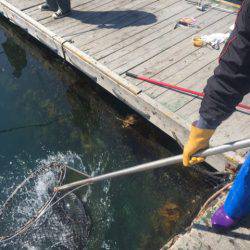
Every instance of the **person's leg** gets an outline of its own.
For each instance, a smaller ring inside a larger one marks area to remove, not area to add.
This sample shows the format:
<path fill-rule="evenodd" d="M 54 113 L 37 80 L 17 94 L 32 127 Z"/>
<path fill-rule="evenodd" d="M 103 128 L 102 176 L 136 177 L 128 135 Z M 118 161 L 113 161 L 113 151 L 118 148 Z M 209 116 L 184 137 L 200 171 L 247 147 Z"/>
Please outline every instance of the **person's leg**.
<path fill-rule="evenodd" d="M 233 185 L 229 193 L 225 203 L 224 206 L 225 211 L 231 218 L 235 219 L 239 219 L 245 216 L 250 213 L 250 153 L 249 153 L 235 180 Z"/>
<path fill-rule="evenodd" d="M 57 3 L 59 7 L 60 10 L 61 8 L 62 13 L 67 13 L 71 11 L 71 5 L 70 0 L 57 0 Z"/>
<path fill-rule="evenodd" d="M 70 0 L 57 0 L 58 8 L 57 13 L 56 11 L 53 15 L 53 18 L 58 19 L 56 18 L 60 18 L 70 13 L 71 9 L 71 7 Z"/>
<path fill-rule="evenodd" d="M 45 3 L 41 5 L 40 4 L 40 8 L 39 6 L 40 10 L 45 11 L 49 11 L 47 10 L 53 11 L 57 11 L 58 9 L 58 5 L 56 0 L 45 0 Z"/>
<path fill-rule="evenodd" d="M 212 218 L 212 227 L 220 229 L 228 229 L 237 223 L 238 220 L 247 215 L 250 214 L 250 152 L 236 177 L 233 185 L 229 192 L 225 202 L 224 206 L 220 207 L 215 213 Z"/>
<path fill-rule="evenodd" d="M 55 0 L 57 1 L 58 9 L 52 16 L 54 19 L 58 19 L 63 17 L 69 14 L 71 10 L 71 7 L 70 0 Z"/>

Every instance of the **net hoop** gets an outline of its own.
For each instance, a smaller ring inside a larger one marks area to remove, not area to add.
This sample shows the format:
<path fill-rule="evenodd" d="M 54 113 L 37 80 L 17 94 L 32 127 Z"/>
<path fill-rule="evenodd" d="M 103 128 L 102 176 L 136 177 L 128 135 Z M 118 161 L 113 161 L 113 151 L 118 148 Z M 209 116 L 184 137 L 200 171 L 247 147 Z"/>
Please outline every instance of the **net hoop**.
<path fill-rule="evenodd" d="M 37 170 L 31 173 L 23 182 L 19 184 L 5 202 L 0 210 L 0 217 L 8 207 L 12 200 L 21 188 L 33 178 L 41 174 L 41 172 L 45 172 L 56 168 L 60 171 L 58 184 L 61 186 L 65 178 L 67 166 L 63 164 L 54 162 L 47 165 L 45 165 L 41 167 Z M 51 204 L 54 200 L 58 193 L 56 193 L 53 189 L 50 199 L 43 204 L 38 210 L 36 214 L 25 223 L 21 226 L 13 233 L 9 234 L 5 236 L 0 236 L 0 243 L 3 243 L 8 241 L 26 232 L 44 215 Z"/>

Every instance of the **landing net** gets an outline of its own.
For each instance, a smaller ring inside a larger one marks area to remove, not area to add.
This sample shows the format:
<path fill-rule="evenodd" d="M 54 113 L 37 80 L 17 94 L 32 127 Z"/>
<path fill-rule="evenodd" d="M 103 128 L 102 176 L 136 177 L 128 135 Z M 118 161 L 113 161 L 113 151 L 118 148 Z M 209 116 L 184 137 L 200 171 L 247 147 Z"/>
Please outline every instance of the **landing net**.
<path fill-rule="evenodd" d="M 67 195 L 54 192 L 54 187 L 62 185 L 66 176 L 67 166 L 60 163 L 52 163 L 43 166 L 26 178 L 14 191 L 0 209 L 0 248 L 2 249 L 10 247 L 14 248 L 29 247 L 37 247 L 44 249 L 49 247 L 53 249 L 83 249 L 86 245 L 89 229 L 89 219 L 85 211 L 83 202 L 79 199 L 77 195 L 72 192 Z"/>

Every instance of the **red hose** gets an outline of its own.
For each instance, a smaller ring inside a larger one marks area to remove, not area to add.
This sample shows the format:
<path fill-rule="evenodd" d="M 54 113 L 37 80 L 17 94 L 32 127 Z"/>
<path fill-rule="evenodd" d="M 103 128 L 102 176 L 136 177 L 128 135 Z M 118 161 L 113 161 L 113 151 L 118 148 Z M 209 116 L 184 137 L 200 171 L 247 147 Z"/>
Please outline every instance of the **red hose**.
<path fill-rule="evenodd" d="M 132 73 L 127 72 L 126 75 L 133 78 L 145 81 L 159 86 L 162 86 L 185 93 L 190 94 L 201 97 L 204 97 L 204 93 L 203 92 L 199 92 L 195 91 L 185 88 L 177 86 L 164 82 L 142 76 L 136 75 Z M 241 103 L 236 107 L 248 110 L 250 110 L 250 106 L 242 103 Z"/>

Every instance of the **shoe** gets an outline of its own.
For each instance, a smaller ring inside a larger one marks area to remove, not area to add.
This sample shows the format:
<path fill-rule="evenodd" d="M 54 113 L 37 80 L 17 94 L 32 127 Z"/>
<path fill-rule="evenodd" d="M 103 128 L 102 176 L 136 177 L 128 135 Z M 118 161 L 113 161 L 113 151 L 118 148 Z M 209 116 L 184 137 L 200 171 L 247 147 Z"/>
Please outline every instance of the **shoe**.
<path fill-rule="evenodd" d="M 239 220 L 235 220 L 229 217 L 226 213 L 224 209 L 224 206 L 221 206 L 213 215 L 211 219 L 212 227 L 217 230 L 224 231 L 231 229 L 232 227 L 236 225 Z"/>
<path fill-rule="evenodd" d="M 59 10 L 54 13 L 53 12 L 52 18 L 55 19 L 59 19 L 66 16 L 70 14 L 70 11 L 66 12 L 63 13 L 60 9 Z"/>
<path fill-rule="evenodd" d="M 40 4 L 39 9 L 42 11 L 49 11 L 50 10 L 50 6 L 47 4 L 45 3 L 41 5 Z"/>

